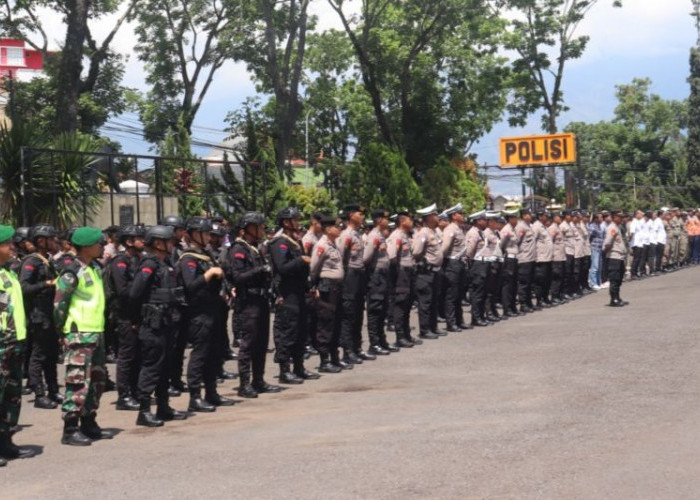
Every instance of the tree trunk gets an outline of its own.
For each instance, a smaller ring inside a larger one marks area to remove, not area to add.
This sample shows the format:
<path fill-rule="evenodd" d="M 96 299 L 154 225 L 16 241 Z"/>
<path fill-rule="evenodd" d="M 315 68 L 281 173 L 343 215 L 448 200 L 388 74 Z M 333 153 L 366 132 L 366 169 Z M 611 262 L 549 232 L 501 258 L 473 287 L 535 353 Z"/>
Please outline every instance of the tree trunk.
<path fill-rule="evenodd" d="M 61 61 L 59 69 L 57 86 L 56 103 L 58 111 L 56 127 L 58 132 L 67 132 L 76 130 L 78 126 L 78 102 L 80 94 L 83 51 L 87 28 L 87 18 L 91 0 L 68 0 L 66 17 L 67 27 L 66 40 L 63 48 Z"/>

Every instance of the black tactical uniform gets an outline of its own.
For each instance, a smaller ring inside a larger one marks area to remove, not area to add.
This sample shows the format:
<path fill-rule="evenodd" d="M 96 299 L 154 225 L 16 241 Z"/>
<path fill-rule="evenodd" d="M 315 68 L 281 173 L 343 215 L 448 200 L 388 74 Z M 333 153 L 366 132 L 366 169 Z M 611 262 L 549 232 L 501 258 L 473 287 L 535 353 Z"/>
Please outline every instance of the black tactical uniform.
<path fill-rule="evenodd" d="M 236 287 L 237 299 L 237 313 L 240 317 L 242 330 L 238 360 L 240 383 L 238 394 L 243 397 L 253 398 L 262 392 L 279 392 L 281 388 L 265 383 L 264 378 L 265 362 L 269 340 L 270 320 L 269 290 L 271 282 L 271 269 L 259 251 L 254 245 L 242 238 L 237 238 L 229 250 L 229 266 L 228 271 L 231 284 Z M 259 226 L 264 224 L 264 217 L 260 214 L 252 212 L 244 215 L 241 220 L 241 227 L 252 225 Z"/>
<path fill-rule="evenodd" d="M 184 300 L 184 293 L 182 288 L 177 287 L 174 269 L 166 262 L 157 258 L 154 254 L 146 254 L 142 259 L 135 274 L 129 295 L 132 311 L 139 316 L 133 319 L 140 324 L 138 334 L 141 354 L 141 369 L 138 376 L 137 393 L 140 406 L 137 424 L 151 427 L 162 426 L 164 420 L 185 419 L 187 414 L 176 411 L 169 407 L 169 369 L 173 352 L 173 342 L 176 333 L 173 329 L 171 309 Z M 149 237 L 153 235 L 167 236 L 168 227 L 156 226 L 149 230 Z M 150 414 L 150 398 L 155 390 L 157 404 L 157 417 Z"/>
<path fill-rule="evenodd" d="M 108 321 L 111 322 L 118 337 L 118 350 L 116 384 L 118 393 L 117 410 L 138 410 L 138 404 L 134 397 L 138 378 L 139 364 L 138 330 L 131 320 L 131 316 L 129 312 L 129 296 L 130 288 L 139 264 L 139 258 L 122 251 L 113 256 L 107 264 L 104 279 L 106 293 L 107 309 L 109 310 Z M 143 236 L 143 230 L 135 226 L 129 226 L 122 229 L 119 237 L 123 244 L 125 239 Z"/>
<path fill-rule="evenodd" d="M 189 410 L 212 412 L 216 406 L 231 406 L 233 401 L 221 397 L 216 390 L 217 376 L 220 360 L 216 335 L 221 325 L 220 295 L 222 279 L 215 277 L 206 282 L 204 274 L 215 265 L 210 256 L 201 248 L 191 247 L 181 255 L 177 268 L 178 284 L 184 287 L 188 310 L 189 341 L 192 345 L 187 371 L 187 381 L 190 393 L 190 401 Z M 207 219 L 193 217 L 188 223 L 188 232 L 207 232 L 211 230 L 211 225 Z M 205 387 L 205 401 L 201 397 L 201 385 Z"/>
<path fill-rule="evenodd" d="M 171 322 L 176 333 L 174 343 L 174 351 L 170 368 L 170 396 L 178 396 L 185 390 L 185 386 L 182 380 L 184 363 L 184 355 L 188 340 L 188 324 L 186 315 L 187 311 L 186 304 L 171 307 Z M 164 226 L 171 227 L 174 231 L 178 229 L 185 229 L 185 224 L 182 218 L 178 216 L 166 216 L 160 224 Z M 179 240 L 174 242 L 174 247 L 169 262 L 171 266 L 176 267 L 182 253 L 186 250 L 186 246 Z"/>
<path fill-rule="evenodd" d="M 27 324 L 28 332 L 32 339 L 32 343 L 29 362 L 29 386 L 33 388 L 36 396 L 35 401 L 35 407 L 47 409 L 57 408 L 57 403 L 63 402 L 59 393 L 57 374 L 57 366 L 59 351 L 58 336 L 53 319 L 53 302 L 55 291 L 55 286 L 46 285 L 46 281 L 54 281 L 57 275 L 51 262 L 46 257 L 37 252 L 29 255 L 23 259 L 19 276 L 25 301 L 25 309 L 27 313 Z M 30 232 L 30 236 L 35 240 L 41 236 L 48 238 L 55 238 L 55 229 L 50 226 L 34 226 Z M 48 391 L 48 399 L 43 382 L 44 377 Z"/>
<path fill-rule="evenodd" d="M 309 264 L 304 260 L 301 242 L 283 233 L 270 242 L 269 249 L 275 277 L 275 283 L 278 295 L 276 312 L 274 322 L 275 360 L 280 366 L 280 383 L 300 384 L 305 379 L 316 379 L 319 375 L 306 370 L 304 366 L 304 353 L 307 340 L 306 296 L 308 288 Z M 295 208 L 287 208 L 278 213 L 278 223 L 282 226 L 283 220 L 299 219 L 300 214 Z M 290 370 L 290 359 L 294 364 L 294 374 Z"/>

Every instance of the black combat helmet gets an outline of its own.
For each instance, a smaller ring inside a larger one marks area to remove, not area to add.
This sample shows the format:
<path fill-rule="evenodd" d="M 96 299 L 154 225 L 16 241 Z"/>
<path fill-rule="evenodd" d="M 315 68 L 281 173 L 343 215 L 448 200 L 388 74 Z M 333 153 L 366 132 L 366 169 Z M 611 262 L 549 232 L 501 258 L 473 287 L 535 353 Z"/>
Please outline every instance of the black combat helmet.
<path fill-rule="evenodd" d="M 160 225 L 156 225 L 148 229 L 145 234 L 145 244 L 151 247 L 155 239 L 160 239 L 166 241 L 170 240 L 174 238 L 174 232 L 172 226 Z"/>
<path fill-rule="evenodd" d="M 180 217 L 175 215 L 171 215 L 164 217 L 160 225 L 169 226 L 175 229 L 185 229 L 186 227 L 184 220 Z"/>
<path fill-rule="evenodd" d="M 240 219 L 239 224 L 239 228 L 243 229 L 250 225 L 265 225 L 265 218 L 261 213 L 257 212 L 246 212 Z"/>
<path fill-rule="evenodd" d="M 187 231 L 193 231 L 208 232 L 212 231 L 212 225 L 209 219 L 205 217 L 198 216 L 194 216 L 189 219 L 186 226 Z"/>
<path fill-rule="evenodd" d="M 53 226 L 49 225 L 42 224 L 40 225 L 36 225 L 31 228 L 28 233 L 28 238 L 32 243 L 36 244 L 37 239 L 40 237 L 53 238 L 57 236 L 56 230 Z"/>

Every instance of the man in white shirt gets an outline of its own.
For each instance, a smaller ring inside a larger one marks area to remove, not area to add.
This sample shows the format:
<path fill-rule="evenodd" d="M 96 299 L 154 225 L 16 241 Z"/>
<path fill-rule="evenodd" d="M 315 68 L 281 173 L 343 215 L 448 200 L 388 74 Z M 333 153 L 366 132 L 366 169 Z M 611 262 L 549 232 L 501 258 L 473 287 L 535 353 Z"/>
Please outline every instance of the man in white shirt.
<path fill-rule="evenodd" d="M 643 213 L 640 209 L 635 212 L 635 218 L 631 221 L 628 238 L 633 254 L 633 258 L 631 272 L 633 279 L 639 278 L 640 271 L 644 264 L 644 246 L 646 237 L 644 224 Z"/>

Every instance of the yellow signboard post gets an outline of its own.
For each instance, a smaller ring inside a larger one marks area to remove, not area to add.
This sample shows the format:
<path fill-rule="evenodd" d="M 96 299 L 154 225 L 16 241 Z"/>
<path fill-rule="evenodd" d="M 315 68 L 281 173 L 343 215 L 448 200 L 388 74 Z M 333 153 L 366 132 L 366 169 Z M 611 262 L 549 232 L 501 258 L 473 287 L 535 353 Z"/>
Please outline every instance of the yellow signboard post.
<path fill-rule="evenodd" d="M 500 143 L 500 168 L 513 168 L 543 165 L 574 164 L 577 160 L 576 138 L 574 134 L 556 134 L 552 135 L 528 136 L 509 138 L 501 138 Z"/>

